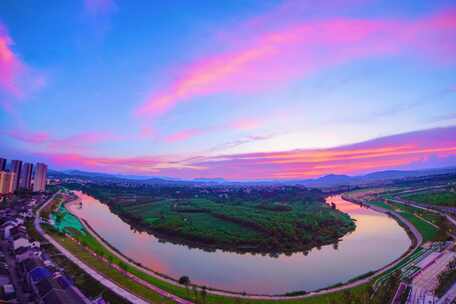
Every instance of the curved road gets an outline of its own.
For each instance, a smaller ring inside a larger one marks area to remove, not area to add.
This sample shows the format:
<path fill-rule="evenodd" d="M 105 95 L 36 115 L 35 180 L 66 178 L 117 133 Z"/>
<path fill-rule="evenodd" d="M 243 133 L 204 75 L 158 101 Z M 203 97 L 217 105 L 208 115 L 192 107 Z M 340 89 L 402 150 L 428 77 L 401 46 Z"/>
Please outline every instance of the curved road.
<path fill-rule="evenodd" d="M 57 193 L 56 193 L 38 209 L 35 213 L 34 225 L 37 232 L 69 259 L 84 271 L 107 288 L 121 297 L 133 303 L 144 304 L 148 304 L 149 302 L 133 294 L 119 286 L 115 283 L 102 275 L 84 263 L 76 257 L 56 241 L 52 237 L 45 233 L 40 224 L 40 213 L 43 208 L 52 200 Z"/>
<path fill-rule="evenodd" d="M 243 295 L 208 289 L 208 293 L 221 296 L 242 298 L 264 300 L 284 300 L 308 298 L 309 297 L 331 293 L 358 286 L 369 282 L 374 277 L 387 271 L 395 266 L 422 244 L 423 240 L 422 236 L 414 226 L 409 221 L 399 214 L 397 212 L 374 206 L 363 203 L 366 206 L 377 212 L 393 214 L 398 219 L 412 232 L 416 240 L 415 247 L 410 249 L 406 255 L 399 259 L 379 269 L 370 276 L 342 286 L 315 292 L 310 292 L 304 295 L 294 296 L 283 296 Z M 75 217 L 77 217 L 89 233 L 94 237 L 110 251 L 114 255 L 128 264 L 139 269 L 144 272 L 161 280 L 163 280 L 175 285 L 181 286 L 174 281 L 166 279 L 146 268 L 142 267 L 128 259 L 124 256 L 112 248 L 106 241 L 99 237 L 99 235 L 80 218 L 72 213 Z M 357 203 L 344 198 L 343 199 L 355 204 Z"/>

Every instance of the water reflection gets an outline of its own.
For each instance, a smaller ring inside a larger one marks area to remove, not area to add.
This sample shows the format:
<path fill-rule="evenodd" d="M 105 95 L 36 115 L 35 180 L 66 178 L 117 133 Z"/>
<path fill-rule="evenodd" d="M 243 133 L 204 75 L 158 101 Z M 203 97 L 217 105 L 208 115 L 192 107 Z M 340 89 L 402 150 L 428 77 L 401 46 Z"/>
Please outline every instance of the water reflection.
<path fill-rule="evenodd" d="M 80 192 L 75 192 L 82 200 L 82 209 L 74 205 L 70 206 L 71 211 L 83 218 L 106 240 L 125 255 L 148 267 L 176 278 L 186 274 L 192 281 L 216 288 L 254 293 L 277 294 L 300 290 L 314 290 L 338 283 L 379 268 L 398 258 L 412 244 L 404 230 L 392 219 L 387 216 L 345 201 L 339 196 L 328 197 L 327 202 L 334 202 L 339 210 L 349 213 L 356 221 L 357 227 L 355 231 L 342 238 L 338 243 L 317 248 L 305 253 L 296 253 L 288 256 L 283 254 L 276 257 L 218 251 L 210 252 L 181 245 L 159 242 L 153 235 L 135 231 L 116 215 L 111 213 L 108 207 L 92 197 Z"/>

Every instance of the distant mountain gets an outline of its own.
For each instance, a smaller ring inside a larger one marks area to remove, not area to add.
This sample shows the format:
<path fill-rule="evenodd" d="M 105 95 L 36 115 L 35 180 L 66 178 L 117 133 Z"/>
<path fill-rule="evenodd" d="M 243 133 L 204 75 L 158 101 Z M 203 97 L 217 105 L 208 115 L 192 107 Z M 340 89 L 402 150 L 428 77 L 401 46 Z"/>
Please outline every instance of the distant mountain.
<path fill-rule="evenodd" d="M 451 168 L 426 169 L 422 170 L 388 170 L 375 172 L 364 175 L 357 176 L 339 175 L 331 174 L 320 177 L 321 178 L 302 180 L 296 181 L 296 183 L 311 187 L 325 187 L 347 185 L 359 185 L 391 180 L 410 178 L 442 174 L 456 174 L 456 168 Z"/>
<path fill-rule="evenodd" d="M 192 180 L 196 182 L 209 183 L 226 183 L 227 181 L 225 179 L 221 178 L 196 178 Z"/>
<path fill-rule="evenodd" d="M 128 175 L 121 175 L 75 170 L 70 170 L 58 171 L 50 169 L 48 175 L 52 178 L 66 178 L 70 177 L 105 182 L 113 182 L 167 185 L 178 185 L 211 184 L 215 185 L 219 184 L 242 185 L 288 185 L 297 184 L 309 187 L 314 187 L 323 188 L 325 187 L 366 185 L 386 181 L 427 176 L 443 174 L 456 174 L 456 166 L 449 168 L 428 169 L 420 170 L 389 170 L 374 172 L 365 175 L 353 176 L 346 175 L 330 174 L 313 179 L 295 180 L 277 180 L 245 181 L 241 182 L 225 180 L 224 178 L 196 178 L 192 180 L 183 180 L 175 178 L 150 176 Z"/>
<path fill-rule="evenodd" d="M 353 178 L 347 175 L 342 175 L 330 174 L 321 177 L 317 179 L 319 182 L 329 184 L 343 184 L 351 182 Z"/>

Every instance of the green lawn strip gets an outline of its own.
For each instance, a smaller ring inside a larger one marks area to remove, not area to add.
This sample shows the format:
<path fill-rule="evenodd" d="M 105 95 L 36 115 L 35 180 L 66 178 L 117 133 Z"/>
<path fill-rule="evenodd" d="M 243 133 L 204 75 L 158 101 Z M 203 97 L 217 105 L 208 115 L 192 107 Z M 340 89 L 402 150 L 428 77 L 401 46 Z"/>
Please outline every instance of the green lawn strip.
<path fill-rule="evenodd" d="M 53 237 L 68 250 L 77 256 L 84 262 L 113 280 L 123 287 L 131 291 L 148 299 L 153 300 L 164 300 L 156 294 L 145 287 L 131 280 L 105 263 L 100 262 L 100 260 L 93 256 L 73 241 L 53 233 Z M 342 291 L 300 299 L 274 300 L 240 299 L 234 296 L 230 297 L 208 294 L 206 299 L 206 303 L 215 304 L 219 303 L 222 304 L 251 303 L 261 304 L 262 303 L 275 303 L 279 302 L 284 304 L 293 303 L 313 304 L 328 303 L 332 300 L 340 300 L 343 295 Z M 146 274 L 136 267 L 128 264 L 128 271 L 134 275 L 160 288 L 178 296 L 193 301 L 195 300 L 193 292 L 190 287 L 188 294 L 185 288 L 168 283 L 153 276 Z M 105 257 L 112 256 L 112 263 L 119 265 L 122 263 L 120 259 L 113 255 L 91 235 L 87 234 L 79 238 L 94 251 L 100 253 Z M 364 284 L 359 286 L 349 289 L 353 295 L 360 295 L 367 292 L 368 288 L 368 284 Z M 161 303 L 170 303 L 169 302 L 159 302 Z"/>
<path fill-rule="evenodd" d="M 403 197 L 409 200 L 419 203 L 435 205 L 448 206 L 456 206 L 456 193 L 448 191 L 444 191 L 440 192 L 433 192 L 417 193 L 405 195 Z"/>
<path fill-rule="evenodd" d="M 435 215 L 429 212 L 423 211 L 413 207 L 407 206 L 391 203 L 386 204 L 385 202 L 381 201 L 368 202 L 370 204 L 390 210 L 393 210 L 397 212 L 413 224 L 423 237 L 423 241 L 430 241 L 434 239 L 440 230 L 438 229 L 414 215 L 415 212 L 419 213 L 422 217 L 431 222 L 437 221 L 438 215 Z"/>
<path fill-rule="evenodd" d="M 403 216 L 413 224 L 423 237 L 423 241 L 429 241 L 433 240 L 439 231 L 439 229 L 438 229 L 426 222 L 418 218 L 414 215 L 408 212 L 401 212 L 400 214 Z"/>
<path fill-rule="evenodd" d="M 78 288 L 87 296 L 91 298 L 96 298 L 102 294 L 104 299 L 111 303 L 128 304 L 129 302 L 125 300 L 104 286 L 79 268 L 79 267 L 66 257 L 58 254 L 59 252 L 53 245 L 44 245 L 43 242 L 45 241 L 35 228 L 32 221 L 27 221 L 26 224 L 28 235 L 34 240 L 40 241 L 43 245 L 42 248 L 48 255 L 52 256 L 52 261 L 58 266 L 64 269 L 64 273 L 70 277 Z"/>
<path fill-rule="evenodd" d="M 130 291 L 135 294 L 155 303 L 172 303 L 174 302 L 159 295 L 153 291 L 139 284 L 126 276 L 112 267 L 107 263 L 101 262 L 99 258 L 93 256 L 81 246 L 75 242 L 54 232 L 47 230 L 48 234 L 52 236 L 53 238 L 74 255 L 78 257 L 82 261 L 89 266 L 118 284 L 120 286 Z"/>
<path fill-rule="evenodd" d="M 441 216 L 438 214 L 431 212 L 418 208 L 401 204 L 392 203 L 392 204 L 395 208 L 399 208 L 402 210 L 412 214 L 417 214 L 421 217 L 430 222 L 436 225 L 438 225 L 441 220 Z"/>
<path fill-rule="evenodd" d="M 395 210 L 388 204 L 387 204 L 383 201 L 371 201 L 367 203 L 369 203 L 369 204 L 379 207 L 389 210 Z"/>

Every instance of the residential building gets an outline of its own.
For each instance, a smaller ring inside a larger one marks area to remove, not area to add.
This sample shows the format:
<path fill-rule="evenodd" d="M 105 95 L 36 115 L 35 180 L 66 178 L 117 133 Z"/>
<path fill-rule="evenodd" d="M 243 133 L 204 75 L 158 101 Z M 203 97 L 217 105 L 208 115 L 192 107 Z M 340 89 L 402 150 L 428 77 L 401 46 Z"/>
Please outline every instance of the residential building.
<path fill-rule="evenodd" d="M 47 180 L 47 172 L 48 168 L 46 164 L 41 163 L 37 163 L 36 165 L 34 178 L 33 185 L 33 191 L 36 192 L 44 192 L 46 188 Z"/>
<path fill-rule="evenodd" d="M 5 171 L 6 169 L 6 164 L 7 160 L 4 158 L 0 158 L 0 171 Z"/>
<path fill-rule="evenodd" d="M 15 173 L 13 172 L 0 171 L 0 194 L 9 194 L 14 192 L 14 183 L 16 179 L 15 178 Z"/>
<path fill-rule="evenodd" d="M 15 174 L 13 186 L 13 192 L 15 192 L 19 187 L 19 182 L 21 174 L 22 165 L 22 161 L 20 160 L 13 160 L 12 159 L 11 164 L 10 172 L 14 172 Z"/>
<path fill-rule="evenodd" d="M 20 183 L 19 188 L 24 190 L 31 191 L 32 189 L 32 178 L 33 168 L 33 164 L 29 163 L 24 163 L 22 167 L 20 179 Z"/>

